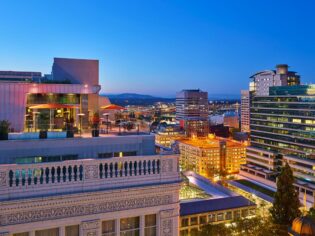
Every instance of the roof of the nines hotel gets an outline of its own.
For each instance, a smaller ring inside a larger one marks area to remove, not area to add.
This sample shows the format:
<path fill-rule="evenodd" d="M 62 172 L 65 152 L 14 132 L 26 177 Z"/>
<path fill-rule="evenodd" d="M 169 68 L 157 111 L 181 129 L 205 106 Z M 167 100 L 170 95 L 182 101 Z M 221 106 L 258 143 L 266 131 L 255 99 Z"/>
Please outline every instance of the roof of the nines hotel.
<path fill-rule="evenodd" d="M 240 142 L 230 139 L 228 139 L 216 137 L 213 135 L 209 135 L 209 137 L 203 138 L 197 137 L 193 137 L 189 139 L 180 139 L 179 142 L 185 144 L 195 147 L 203 148 L 204 149 L 219 148 L 220 146 L 220 142 L 224 142 L 227 147 L 244 147 L 244 148 L 248 145 L 245 143 Z"/>
<path fill-rule="evenodd" d="M 209 199 L 197 201 L 193 201 L 181 202 L 180 205 L 180 216 L 192 215 L 197 214 L 205 213 L 214 211 L 218 211 L 230 209 L 235 209 L 239 208 L 256 206 L 256 204 L 250 201 L 242 196 L 234 196 L 230 197 L 213 199 Z"/>

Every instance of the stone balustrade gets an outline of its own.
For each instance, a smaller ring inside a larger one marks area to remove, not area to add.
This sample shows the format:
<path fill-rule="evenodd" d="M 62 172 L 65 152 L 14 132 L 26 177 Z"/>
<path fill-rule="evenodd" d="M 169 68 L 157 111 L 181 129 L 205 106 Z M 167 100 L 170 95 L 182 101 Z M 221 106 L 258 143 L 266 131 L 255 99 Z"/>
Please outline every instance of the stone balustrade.
<path fill-rule="evenodd" d="M 150 184 L 157 184 L 168 183 L 176 180 L 180 181 L 178 166 L 178 156 L 174 155 L 155 155 L 153 156 L 117 157 L 106 159 L 87 159 L 58 162 L 33 164 L 16 164 L 0 165 L 0 200 L 11 200 L 28 197 L 45 196 L 61 194 L 84 192 L 126 187 L 139 186 Z"/>

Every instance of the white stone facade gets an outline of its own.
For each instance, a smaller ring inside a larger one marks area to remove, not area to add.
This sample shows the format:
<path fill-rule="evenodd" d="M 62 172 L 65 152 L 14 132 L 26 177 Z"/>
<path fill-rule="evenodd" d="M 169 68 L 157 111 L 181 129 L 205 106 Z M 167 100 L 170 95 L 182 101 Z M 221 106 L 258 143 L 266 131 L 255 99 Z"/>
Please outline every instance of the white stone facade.
<path fill-rule="evenodd" d="M 155 235 L 166 236 L 178 235 L 179 199 L 180 178 L 178 168 L 178 156 L 158 156 L 144 156 L 117 158 L 112 158 L 104 160 L 85 160 L 25 165 L 0 165 L 0 236 L 23 233 L 30 236 L 39 235 L 40 230 L 53 229 L 58 229 L 56 235 L 90 235 L 121 235 L 120 226 L 123 219 L 130 217 L 137 218 L 140 223 L 137 228 L 139 235 L 145 235 L 146 223 L 146 215 L 156 215 L 156 225 L 152 227 Z M 102 221 L 115 220 L 115 231 L 111 234 L 102 233 Z M 68 234 L 67 226 L 79 227 L 78 234 Z M 82 166 L 79 172 L 68 171 L 70 166 L 73 171 L 74 165 Z M 61 173 L 51 170 L 62 166 Z M 23 175 L 21 169 L 25 169 L 30 175 Z M 64 172 L 62 167 L 66 168 Z"/>

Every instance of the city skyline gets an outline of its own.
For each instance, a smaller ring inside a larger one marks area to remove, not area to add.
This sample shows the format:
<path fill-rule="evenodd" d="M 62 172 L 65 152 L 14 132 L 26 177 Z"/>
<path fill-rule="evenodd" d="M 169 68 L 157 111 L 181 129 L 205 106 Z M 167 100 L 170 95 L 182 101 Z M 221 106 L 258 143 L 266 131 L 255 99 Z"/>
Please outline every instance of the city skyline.
<path fill-rule="evenodd" d="M 184 88 L 199 88 L 208 92 L 209 96 L 224 95 L 240 96 L 240 90 L 248 88 L 249 78 L 254 72 L 270 68 L 277 64 L 286 63 L 291 66 L 291 70 L 299 72 L 304 83 L 310 83 L 315 75 L 313 68 L 315 46 L 313 44 L 315 33 L 311 29 L 314 22 L 311 11 L 315 3 L 299 3 L 292 1 L 265 1 L 261 3 L 224 1 L 219 3 L 211 1 L 194 3 L 184 2 L 141 2 L 133 3 L 100 2 L 75 4 L 71 1 L 63 2 L 45 3 L 30 1 L 24 4 L 16 1 L 6 1 L 1 3 L 3 11 L 0 27 L 2 34 L 0 41 L 2 56 L 0 60 L 0 70 L 13 70 L 51 72 L 50 68 L 53 57 L 100 59 L 100 83 L 103 87 L 101 93 L 123 93 L 128 92 L 175 98 L 175 93 Z M 20 17 L 13 17 L 16 13 Z"/>

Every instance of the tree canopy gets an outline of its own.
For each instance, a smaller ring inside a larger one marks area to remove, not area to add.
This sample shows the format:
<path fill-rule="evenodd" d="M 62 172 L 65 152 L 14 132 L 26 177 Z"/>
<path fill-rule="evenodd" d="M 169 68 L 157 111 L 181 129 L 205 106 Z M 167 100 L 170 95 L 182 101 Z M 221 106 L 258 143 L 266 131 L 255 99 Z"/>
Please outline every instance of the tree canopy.
<path fill-rule="evenodd" d="M 273 205 L 270 211 L 273 221 L 278 224 L 283 225 L 290 225 L 295 218 L 301 215 L 301 213 L 299 209 L 300 205 L 299 199 L 298 195 L 299 195 L 298 191 L 294 188 L 294 178 L 293 173 L 288 163 L 287 162 L 281 170 L 280 174 L 277 179 L 277 192 L 275 193 Z"/>

